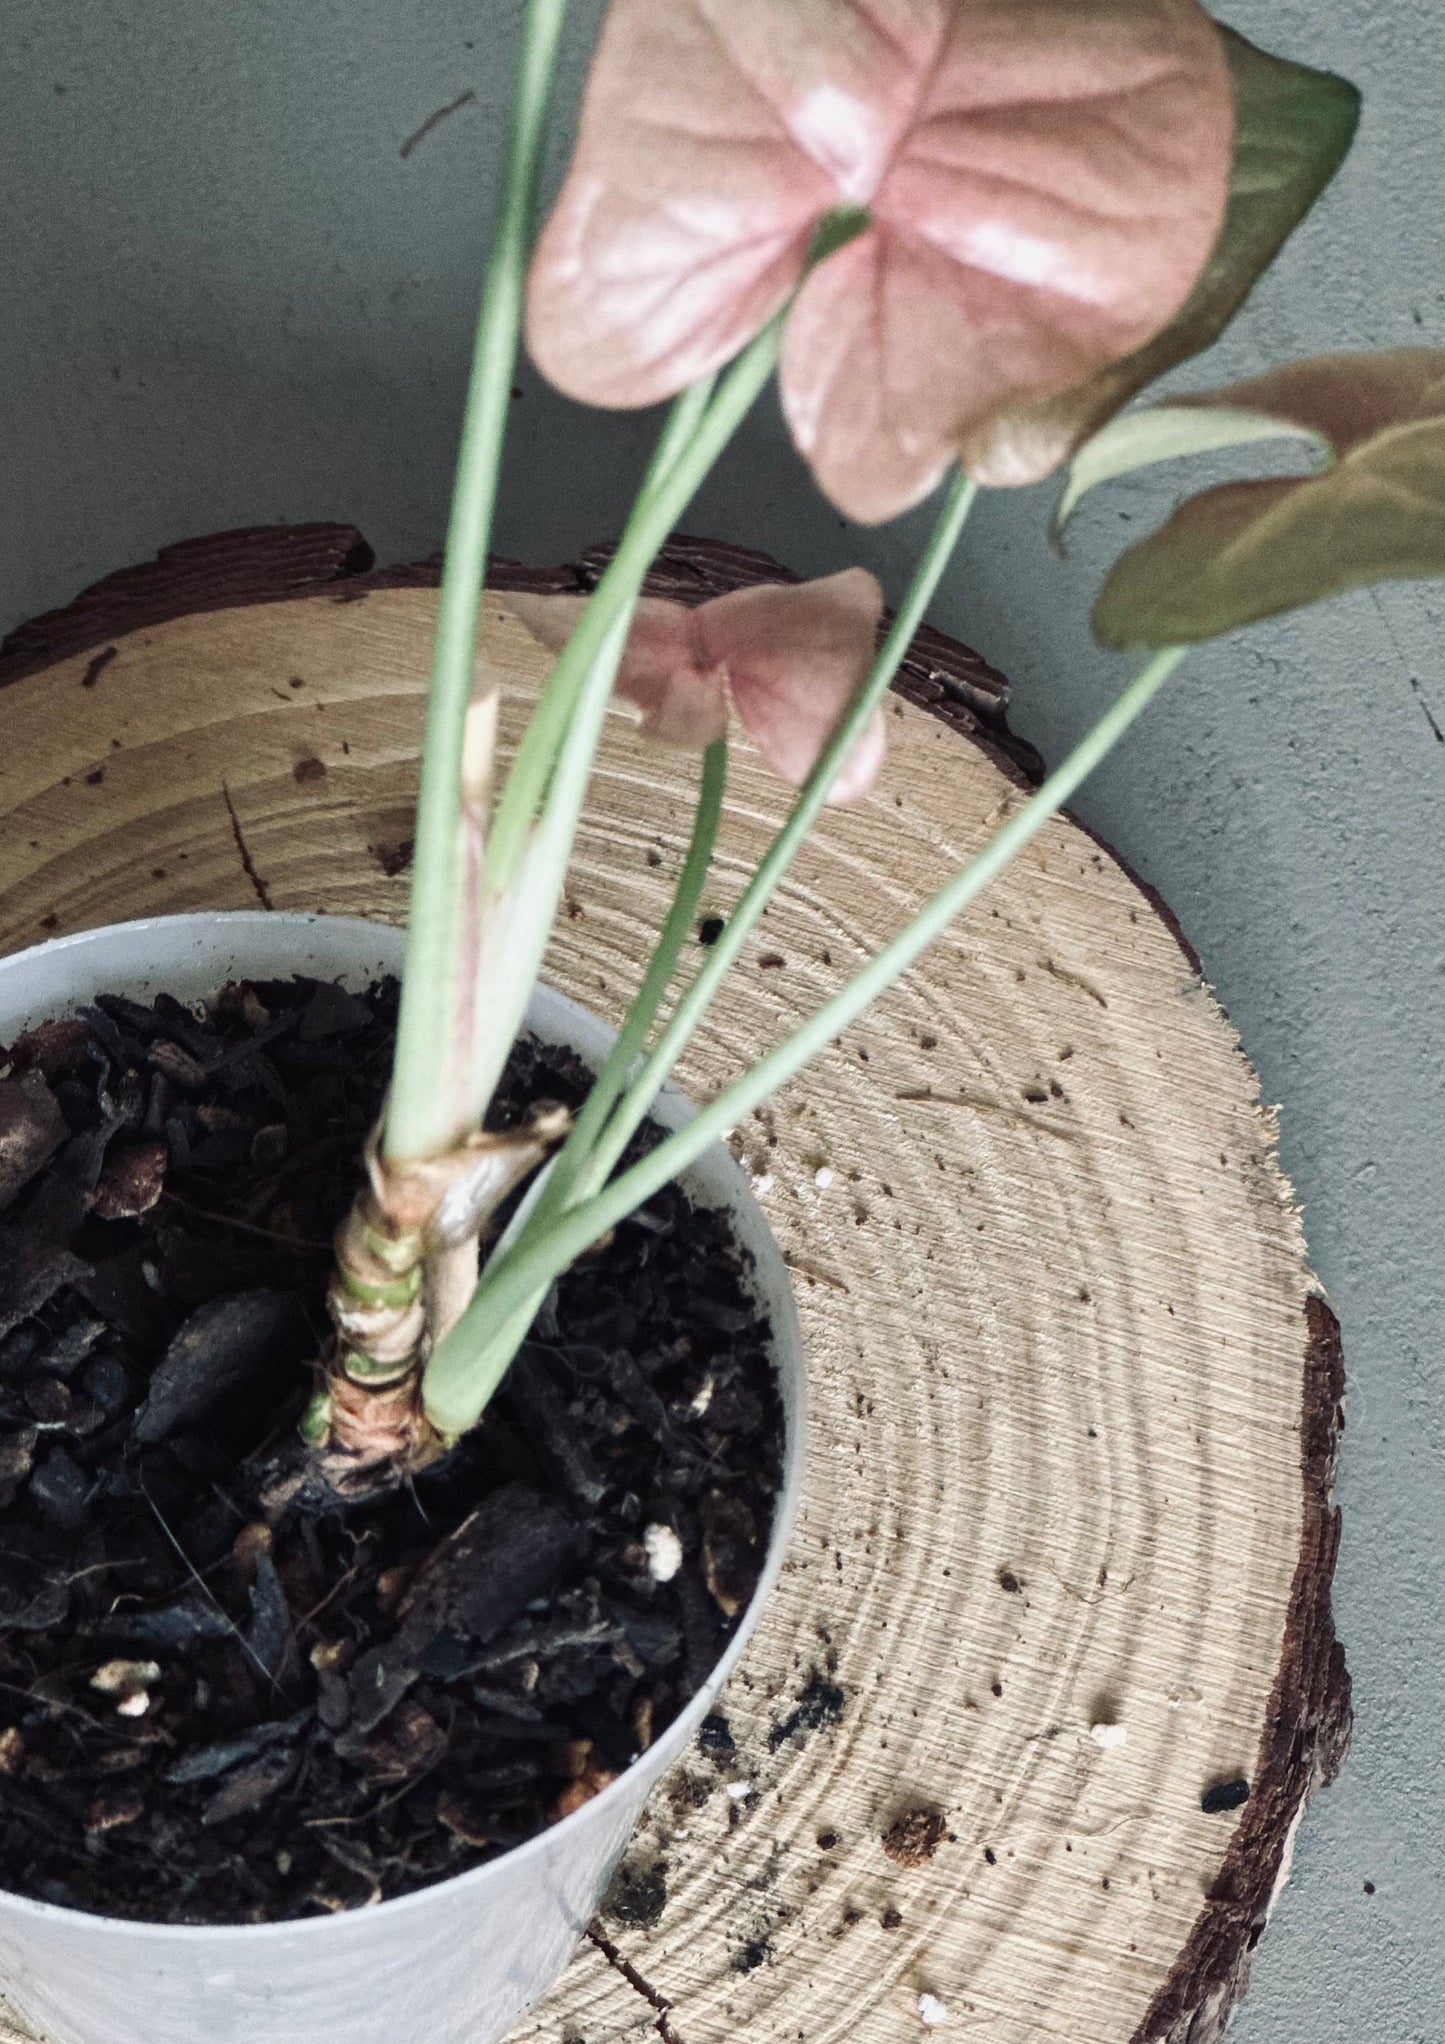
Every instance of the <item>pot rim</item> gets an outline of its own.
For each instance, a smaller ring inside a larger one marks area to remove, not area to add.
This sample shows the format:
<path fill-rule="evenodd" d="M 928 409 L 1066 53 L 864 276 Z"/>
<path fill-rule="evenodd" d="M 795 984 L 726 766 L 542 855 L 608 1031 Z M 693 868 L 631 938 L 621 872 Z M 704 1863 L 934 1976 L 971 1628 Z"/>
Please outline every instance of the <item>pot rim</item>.
<path fill-rule="evenodd" d="M 790 1383 L 792 1397 L 785 1400 L 783 1467 L 765 1559 L 754 1592 L 704 1684 L 648 1750 L 586 1804 L 491 1861 L 361 1909 L 252 1924 L 230 1922 L 179 1924 L 132 1920 L 47 1902 L 0 1887 L 4 1909 L 43 1920 L 73 1921 L 116 1936 L 162 1940 L 253 1940 L 339 1935 L 357 1921 L 422 1908 L 440 1892 L 496 1879 L 499 1868 L 520 1866 L 547 1850 L 553 1841 L 588 1827 L 589 1816 L 623 1800 L 638 1769 L 676 1734 L 683 1733 L 658 1777 L 678 1764 L 721 1687 L 736 1668 L 777 1586 L 800 1512 L 806 1436 L 806 1383 L 801 1333 L 789 1272 L 745 1170 L 719 1141 L 679 1181 L 684 1187 L 702 1169 L 720 1179 L 729 1208 L 750 1223 L 755 1242 L 745 1244 L 758 1272 L 758 1291 L 772 1322 L 771 1344 L 780 1384 Z M 306 911 L 216 910 L 141 917 L 64 934 L 0 958 L 0 987 L 30 961 L 60 957 L 108 937 L 140 939 L 160 927 L 190 926 L 197 937 L 246 925 L 282 936 L 323 925 L 400 944 L 406 935 L 403 926 L 371 918 Z M 668 1126 L 678 1126 L 697 1111 L 682 1090 L 668 1081 L 658 1096 L 656 1116 Z M 616 1033 L 580 1003 L 539 981 L 536 990 L 545 1004 L 587 1020 L 597 1032 Z M 758 1241 L 771 1246 L 771 1258 L 758 1258 Z M 575 1043 L 570 1046 L 591 1065 L 592 1055 Z"/>

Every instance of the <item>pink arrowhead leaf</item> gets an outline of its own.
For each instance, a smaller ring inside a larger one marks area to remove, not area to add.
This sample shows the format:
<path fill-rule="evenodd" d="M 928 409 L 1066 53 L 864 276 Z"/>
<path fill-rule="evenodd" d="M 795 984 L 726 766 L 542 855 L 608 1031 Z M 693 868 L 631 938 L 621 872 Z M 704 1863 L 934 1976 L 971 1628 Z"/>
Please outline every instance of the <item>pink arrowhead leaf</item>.
<path fill-rule="evenodd" d="M 1095 632 L 1109 646 L 1162 645 L 1206 638 L 1377 580 L 1445 575 L 1445 350 L 1408 349 L 1307 359 L 1224 390 L 1193 395 L 1141 420 L 1191 408 L 1222 408 L 1283 422 L 1287 428 L 1317 436 L 1335 456 L 1320 474 L 1219 485 L 1184 503 L 1160 530 L 1127 552 L 1113 568 L 1094 610 Z"/>
<path fill-rule="evenodd" d="M 639 601 L 615 683 L 618 692 L 641 709 L 644 728 L 659 742 L 701 749 L 727 732 L 728 710 L 726 677 L 701 665 L 687 610 L 679 604 L 655 599 Z M 585 596 L 508 592 L 507 602 L 544 646 L 557 653 L 565 646 L 588 600 Z"/>
<path fill-rule="evenodd" d="M 693 608 L 655 598 L 640 601 L 615 686 L 642 711 L 643 729 L 662 742 L 702 747 L 726 732 L 730 698 L 748 735 L 771 768 L 796 785 L 806 779 L 832 731 L 864 682 L 874 657 L 881 606 L 881 588 L 869 572 L 856 567 L 817 581 L 739 589 Z M 543 644 L 560 651 L 587 600 L 579 596 L 545 596 L 510 592 L 507 601 Z M 828 797 L 834 803 L 855 799 L 872 787 L 887 745 L 881 713 L 875 713 L 849 755 Z"/>
<path fill-rule="evenodd" d="M 1186 300 L 1222 221 L 1230 165 L 1231 91 L 1219 34 L 1195 0 L 613 0 L 587 90 L 573 165 L 534 259 L 527 312 L 530 347 L 544 374 L 571 396 L 609 406 L 643 406 L 671 395 L 722 364 L 797 292 L 785 331 L 780 382 L 791 429 L 826 492 L 849 515 L 873 523 L 921 499 L 960 454 L 979 480 L 1018 483 L 1047 473 L 1057 454 L 995 454 L 991 424 L 1002 410 L 1067 389 L 1154 335 Z M 808 271 L 813 233 L 834 208 L 867 209 L 863 231 Z"/>

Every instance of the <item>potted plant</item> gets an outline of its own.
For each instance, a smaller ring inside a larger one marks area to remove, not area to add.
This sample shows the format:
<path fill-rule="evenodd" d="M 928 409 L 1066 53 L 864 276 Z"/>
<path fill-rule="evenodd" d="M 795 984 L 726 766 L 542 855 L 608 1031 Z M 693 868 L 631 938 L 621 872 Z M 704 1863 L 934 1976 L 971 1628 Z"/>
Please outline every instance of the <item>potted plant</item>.
<path fill-rule="evenodd" d="M 86 1228 L 61 1255 L 80 1287 L 8 1329 L 4 1354 L 28 1390 L 50 1389 L 52 1422 L 6 1433 L 10 1488 L 30 1497 L 12 1517 L 5 1578 L 10 1808 L 28 1892 L 3 1898 L 4 1980 L 46 2036 L 193 2035 L 200 2020 L 250 2037 L 423 2020 L 468 2035 L 502 2028 L 560 1969 L 655 1780 L 688 1746 L 776 1580 L 797 1502 L 802 1443 L 802 1358 L 787 1275 L 741 1169 L 716 1145 L 687 1180 L 687 1196 L 583 1278 L 590 1343 L 534 1350 L 520 1404 L 393 1506 L 385 1496 L 318 1514 L 259 1503 L 269 1480 L 294 1485 L 295 1459 L 261 1457 L 206 1495 L 255 1414 L 297 1412 L 316 1323 L 305 1290 L 313 1216 L 336 1204 L 330 1153 L 347 1165 L 375 1110 L 365 1072 L 391 1036 L 403 934 L 385 925 L 284 913 L 183 915 L 64 938 L 0 964 L 0 1012 L 29 1103 L 58 1096 L 71 1111 L 91 1071 L 110 1089 L 126 1067 L 164 1099 L 180 1030 L 218 1083 L 171 1094 L 167 1202 L 146 1208 L 145 1134 L 113 1129 Z M 466 1544 L 469 1620 L 443 1619 L 413 1575 L 413 1599 L 376 1638 L 446 1639 L 485 1669 L 404 1673 L 405 1695 L 375 1701 L 353 1615 L 390 1606 L 419 1556 L 441 1592 Z M 645 1372 L 605 1361 L 650 1423 L 612 1441 L 620 1408 L 610 1375 L 583 1386 L 602 1429 L 567 1415 L 550 1361 L 602 1357 L 620 1282 L 655 1299 L 636 1319 Z M 601 1066 L 611 1034 L 565 999 L 538 988 L 526 1014 L 529 1037 Z M 159 1362 L 146 1391 L 133 1361 L 148 1339 L 106 1293 L 129 1258 L 155 1275 Z M 46 1537 L 87 1547 L 99 1601 L 57 1576 L 40 1592 L 15 1551 Z M 203 1006 L 224 985 L 243 989 L 252 1015 L 221 1014 L 215 1056 L 168 999 Z M 9 1321 L 42 1186 L 31 1181 L 1 1304 Z M 290 1098 L 225 1076 L 257 1039 Z M 733 1512 L 758 1515 L 758 1543 L 730 1555 L 716 1510 L 720 1481 Z M 57 1501 L 72 1470 L 91 1487 L 90 1528 L 56 1523 Z M 300 1803 L 318 1735 L 341 1755 L 328 1788 Z M 377 1882 L 394 1889 L 395 1954 L 374 1945 Z M 90 1766 L 62 1770 L 76 1709 L 92 1723 Z M 122 1057 L 66 1063 L 109 1024 L 125 1032 Z M 432 1868 L 407 1865 L 411 1805 L 424 1806 Z M 712 1498 L 712 1580 L 729 1613 L 703 1587 L 696 1544 Z M 181 1200 L 206 1207 L 190 1242 L 162 1217 Z M 663 1129 L 685 1124 L 687 1103 L 670 1091 L 653 1112 Z M 363 2015 L 341 1983 L 380 1964 Z M 399 1954 L 432 1951 L 425 1997 Z M 77 1164 L 82 1134 L 59 1146 L 56 1171 Z M 488 1518 L 504 1553 L 473 1551 Z M 679 1294 L 703 1299 L 701 1317 L 676 1313 Z M 526 1408 L 536 1440 L 508 1442 Z M 763 1480 L 737 1483 L 740 1450 Z M 121 1467 L 104 1445 L 120 1419 Z M 71 1648 L 49 1653 L 50 1623 Z M 176 1848 L 178 1818 L 197 1849 Z M 148 1012 L 164 1026 L 137 1041 Z"/>
<path fill-rule="evenodd" d="M 533 0 L 526 20 L 512 143 L 463 433 L 432 680 L 394 1066 L 359 1195 L 338 1227 L 327 1339 L 300 1440 L 247 1439 L 244 1508 L 210 1601 L 264 1674 L 236 1755 L 184 1745 L 196 1684 L 173 1697 L 132 1613 L 127 1653 L 94 1652 L 84 1699 L 26 1690 L 2 1791 L 34 1830 L 48 1807 L 33 1732 L 50 1707 L 160 1728 L 133 1766 L 193 1798 L 215 1832 L 351 1742 L 393 1743 L 398 1803 L 451 1736 L 415 1699 L 420 1683 L 490 1689 L 561 1756 L 550 1830 L 516 1841 L 452 1808 L 431 1818 L 480 1863 L 442 1882 L 390 1886 L 365 1836 L 332 1841 L 353 1890 L 296 1897 L 283 1845 L 252 1924 L 130 1923 L 42 1893 L 5 1902 L 3 1934 L 22 2001 L 65 2036 L 498 2036 L 560 1967 L 666 1749 L 646 1718 L 606 1702 L 639 1757 L 617 1780 L 599 1747 L 493 1683 L 495 1640 L 526 1613 L 478 1619 L 474 1591 L 507 1533 L 485 1473 L 430 1552 L 396 1565 L 371 1557 L 366 1638 L 307 1637 L 306 1669 L 285 1666 L 301 1629 L 276 1558 L 303 1527 L 383 1524 L 392 1499 L 455 1483 L 483 1417 L 558 1283 L 859 1013 L 1039 830 L 1165 683 L 1189 641 L 1374 574 L 1435 572 L 1439 547 L 1412 504 L 1385 522 L 1374 507 L 1431 475 L 1439 444 L 1436 356 L 1296 367 L 1225 396 L 1111 420 L 1137 389 L 1214 338 L 1342 159 L 1354 121 L 1349 87 L 1252 49 L 1186 0 L 1102 0 L 1095 7 L 905 8 L 882 23 L 864 9 L 616 0 L 594 65 L 571 173 L 534 253 L 530 219 L 561 5 Z M 1100 632 L 1152 655 L 1099 725 L 933 901 L 796 1032 L 685 1121 L 659 1112 L 660 1089 L 825 801 L 862 792 L 881 761 L 879 706 L 982 487 L 1030 483 L 1072 462 L 1068 499 L 1140 462 L 1284 432 L 1304 438 L 1333 465 L 1308 477 L 1210 492 L 1119 564 L 1100 599 Z M 504 780 L 495 761 L 496 698 L 475 676 L 478 605 L 524 294 L 533 357 L 563 390 L 601 404 L 675 402 L 618 548 L 592 596 L 521 606 L 558 661 Z M 597 1067 L 570 1106 L 546 1097 L 564 1070 L 495 1106 L 523 1021 L 560 1030 L 534 989 L 600 729 L 615 687 L 659 738 L 704 749 L 693 844 L 641 990 L 610 1048 L 570 1016 L 571 1040 Z M 143 1214 L 150 1103 L 118 1098 L 134 1041 L 168 1084 L 201 1096 L 207 1071 L 257 1066 L 272 1036 L 325 1039 L 312 1007 L 344 958 L 325 935 L 315 985 L 287 1001 L 274 943 L 223 930 L 200 981 L 177 961 L 161 995 L 219 994 L 203 1049 L 151 1051 L 185 1026 L 176 1006 L 90 1019 L 80 1036 L 31 1031 L 7 1083 L 18 1219 L 34 1218 L 68 1101 L 99 1159 L 93 1185 L 121 1223 Z M 776 367 L 792 431 L 831 500 L 853 518 L 890 518 L 944 484 L 936 528 L 879 647 L 880 590 L 858 569 L 798 588 L 743 591 L 692 611 L 638 600 L 651 559 Z M 780 1556 L 788 1483 L 767 1540 L 758 1502 L 706 1496 L 685 1530 L 629 1507 L 636 1591 L 671 1581 L 685 1546 L 730 1637 L 714 1670 L 672 1685 L 675 1724 L 690 1728 Z M 698 969 L 673 996 L 721 811 L 730 707 L 800 795 Z M 39 1023 L 34 991 L 53 968 L 57 1010 L 135 978 L 101 942 L 29 959 L 9 1016 Z M 183 1347 L 122 1410 L 116 1456 L 162 1440 L 191 1356 Z M 124 1833 L 150 1811 L 134 1794 L 87 1807 L 87 1853 L 122 1872 Z M 645 1658 L 621 1620 L 595 1610 L 567 1614 L 626 1662 Z M 521 1549 L 577 1529 L 512 1494 Z M 712 1166 L 757 1265 L 769 1264 L 744 1196 Z M 776 1333 L 789 1322 L 777 1269 L 762 1293 Z M 203 1629 L 202 1604 L 171 1602 L 163 1623 Z M 544 1381 L 529 1407 L 566 1453 Z M 345 968 L 395 962 L 361 936 Z M 212 1441 L 185 1454 L 215 1484 Z M 347 1026 L 358 1037 L 382 1022 L 375 1001 Z"/>

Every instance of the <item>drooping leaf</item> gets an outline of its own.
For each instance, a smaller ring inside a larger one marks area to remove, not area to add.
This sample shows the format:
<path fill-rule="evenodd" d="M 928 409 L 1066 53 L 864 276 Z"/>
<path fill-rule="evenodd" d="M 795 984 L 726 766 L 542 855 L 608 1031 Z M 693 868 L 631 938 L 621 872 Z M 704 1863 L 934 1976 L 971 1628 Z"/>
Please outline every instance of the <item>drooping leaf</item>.
<path fill-rule="evenodd" d="M 772 769 L 795 786 L 805 781 L 828 738 L 866 679 L 874 655 L 882 598 L 881 586 L 867 570 L 853 568 L 820 580 L 794 585 L 763 585 L 729 592 L 694 611 L 701 662 L 725 671 L 731 696 L 749 737 Z M 860 797 L 875 781 L 887 749 L 883 718 L 876 710 L 830 791 L 829 801 L 840 804 Z"/>
<path fill-rule="evenodd" d="M 645 731 L 661 743 L 701 749 L 727 732 L 728 715 L 725 676 L 699 666 L 688 610 L 677 603 L 645 598 L 637 604 L 616 681 L 617 692 L 640 710 Z M 509 592 L 508 602 L 541 643 L 556 653 L 565 645 L 589 599 L 583 596 Z"/>
<path fill-rule="evenodd" d="M 1056 515 L 1056 528 L 1061 529 L 1088 491 L 1122 475 L 1160 462 L 1277 438 L 1301 439 L 1326 460 L 1331 454 L 1329 443 L 1310 427 L 1234 407 L 1190 404 L 1165 404 L 1117 416 L 1087 441 L 1074 458 Z"/>
<path fill-rule="evenodd" d="M 1321 474 L 1225 484 L 1184 503 L 1159 531 L 1128 551 L 1113 568 L 1094 610 L 1094 631 L 1110 646 L 1163 645 L 1203 639 L 1366 583 L 1445 574 L 1445 351 L 1417 349 L 1312 358 L 1186 402 L 1187 406 L 1236 408 L 1270 417 L 1323 440 L 1336 458 Z"/>
<path fill-rule="evenodd" d="M 849 515 L 870 522 L 897 514 L 924 496 L 959 453 L 986 446 L 997 414 L 1073 388 L 1156 333 L 1189 296 L 1224 217 L 1232 117 L 1228 70 L 1217 30 L 1192 0 L 892 0 L 639 0 L 613 0 L 585 97 L 574 163 L 534 259 L 528 303 L 528 342 L 543 373 L 572 396 L 611 406 L 652 404 L 719 366 L 798 290 L 785 335 L 780 379 L 790 428 L 827 494 Z M 809 270 L 814 229 L 835 208 L 866 209 L 868 225 Z M 999 480 L 1036 480 L 1059 458 L 1046 448 L 1031 468 Z"/>
<path fill-rule="evenodd" d="M 1265 53 L 1222 24 L 1220 30 L 1234 94 L 1234 144 L 1228 203 L 1219 237 L 1184 306 L 1152 340 L 1058 396 L 1002 415 L 990 435 L 966 449 L 967 464 L 979 480 L 999 485 L 1039 474 L 1041 463 L 1062 461 L 1148 384 L 1213 343 L 1230 323 L 1256 283 L 1331 180 L 1350 148 L 1358 118 L 1360 94 L 1347 80 Z"/>
<path fill-rule="evenodd" d="M 641 711 L 644 730 L 661 742 L 701 748 L 726 733 L 730 698 L 748 735 L 774 771 L 800 785 L 867 675 L 874 653 L 883 592 L 875 578 L 859 567 L 800 584 L 767 584 L 728 593 L 693 608 L 654 598 L 639 602 L 617 677 L 617 691 Z M 530 630 L 554 651 L 565 644 L 587 599 L 515 592 L 507 599 Z M 834 803 L 853 800 L 870 788 L 882 764 L 886 737 L 878 714 L 855 745 L 829 796 Z"/>

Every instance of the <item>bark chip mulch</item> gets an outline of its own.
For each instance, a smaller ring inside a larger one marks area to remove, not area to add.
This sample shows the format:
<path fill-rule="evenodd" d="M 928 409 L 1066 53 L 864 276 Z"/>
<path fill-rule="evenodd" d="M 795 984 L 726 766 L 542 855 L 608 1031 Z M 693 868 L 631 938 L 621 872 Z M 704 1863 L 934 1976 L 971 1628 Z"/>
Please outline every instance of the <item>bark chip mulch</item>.
<path fill-rule="evenodd" d="M 709 1673 L 757 1579 L 780 1477 L 782 1423 L 766 1328 L 723 1219 L 670 1187 L 560 1282 L 483 1423 L 444 1464 L 389 1497 L 344 1507 L 281 1481 L 322 1341 L 329 1236 L 346 1207 L 389 1068 L 397 989 L 387 981 L 362 996 L 304 979 L 229 987 L 208 1010 L 104 996 L 77 1018 L 43 1024 L 0 1054 L 0 1877 L 11 1890 L 69 1907 L 158 1922 L 259 1922 L 352 1908 L 422 1887 L 505 1852 L 594 1795 L 657 1737 Z M 540 1098 L 578 1101 L 585 1075 L 570 1055 L 523 1040 L 499 1103 L 502 1125 Z"/>

